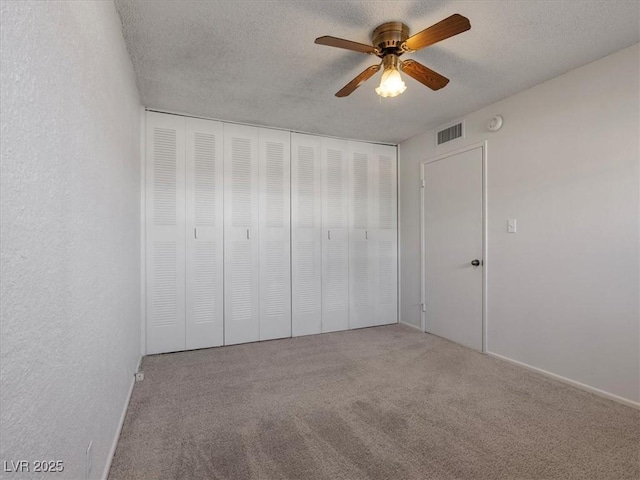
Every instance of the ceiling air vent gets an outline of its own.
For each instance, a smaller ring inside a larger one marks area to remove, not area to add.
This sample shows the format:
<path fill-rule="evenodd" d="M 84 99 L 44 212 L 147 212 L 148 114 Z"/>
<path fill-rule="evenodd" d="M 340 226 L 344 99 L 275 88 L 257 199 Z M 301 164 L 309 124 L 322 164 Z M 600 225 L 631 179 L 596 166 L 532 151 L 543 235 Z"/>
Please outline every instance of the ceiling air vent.
<path fill-rule="evenodd" d="M 443 144 L 464 136 L 464 122 L 462 121 L 451 125 L 438 131 L 437 132 L 437 145 Z"/>

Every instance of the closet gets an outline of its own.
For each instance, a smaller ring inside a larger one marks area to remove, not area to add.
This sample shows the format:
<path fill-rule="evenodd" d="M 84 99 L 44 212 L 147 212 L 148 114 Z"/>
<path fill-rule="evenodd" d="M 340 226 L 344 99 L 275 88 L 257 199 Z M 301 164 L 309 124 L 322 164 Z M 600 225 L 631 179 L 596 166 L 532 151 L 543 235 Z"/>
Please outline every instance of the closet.
<path fill-rule="evenodd" d="M 292 154 L 291 176 L 292 184 L 292 217 L 292 229 L 291 233 L 292 243 L 292 330 L 293 336 L 321 333 L 322 309 L 321 271 L 322 267 L 322 223 L 320 144 L 322 140 L 316 136 L 297 134 L 291 134 Z"/>
<path fill-rule="evenodd" d="M 385 145 L 374 145 L 372 154 L 373 172 L 374 210 L 372 226 L 373 226 L 374 257 L 370 258 L 374 271 L 374 325 L 381 325 L 397 323 L 398 299 L 398 272 L 397 199 L 397 159 L 396 147 Z"/>
<path fill-rule="evenodd" d="M 225 178 L 224 190 L 225 206 L 224 236 L 225 242 L 225 306 L 224 310 L 225 326 L 224 338 L 226 345 L 287 337 L 291 336 L 290 271 L 289 155 L 290 151 L 288 132 L 238 125 L 224 124 Z"/>
<path fill-rule="evenodd" d="M 344 330 L 349 328 L 349 166 L 348 141 L 301 134 L 292 134 L 292 260 L 293 336 Z"/>
<path fill-rule="evenodd" d="M 385 146 L 152 112 L 146 112 L 145 207 L 146 354 L 161 353 L 328 332 L 397 322 L 397 236 L 396 147 Z"/>
<path fill-rule="evenodd" d="M 376 271 L 375 259 L 376 249 L 375 241 L 374 220 L 376 211 L 374 185 L 373 145 L 360 142 L 349 142 L 348 149 L 350 175 L 352 186 L 350 196 L 350 218 L 349 227 L 350 250 L 351 254 L 349 258 L 349 312 L 350 324 L 352 328 L 374 326 L 375 305 L 373 304 L 375 296 L 374 288 Z"/>
<path fill-rule="evenodd" d="M 223 202 L 222 127 L 222 123 L 148 112 L 146 140 L 146 275 L 147 353 L 155 353 L 223 345 L 223 265 L 222 208 Z"/>
<path fill-rule="evenodd" d="M 349 142 L 350 176 L 352 180 L 350 232 L 350 327 L 355 328 L 395 323 L 397 319 L 397 212 L 396 151 L 394 147 L 382 145 L 375 145 L 358 142 Z"/>
<path fill-rule="evenodd" d="M 298 134 L 292 134 L 292 262 L 293 336 L 320 333 L 394 323 L 397 323 L 397 218 L 396 147 Z"/>
<path fill-rule="evenodd" d="M 327 332 L 349 329 L 349 187 L 347 141 L 329 138 L 321 138 L 321 154 L 322 244 L 322 319 L 321 332 Z"/>
<path fill-rule="evenodd" d="M 224 168 L 225 172 L 224 191 L 225 212 L 224 217 L 224 280 L 225 288 L 224 303 L 225 325 L 225 344 L 232 344 L 259 340 L 260 301 L 259 296 L 260 279 L 259 274 L 259 224 L 258 220 L 259 192 L 258 129 L 254 127 L 235 125 L 226 125 L 224 129 Z"/>

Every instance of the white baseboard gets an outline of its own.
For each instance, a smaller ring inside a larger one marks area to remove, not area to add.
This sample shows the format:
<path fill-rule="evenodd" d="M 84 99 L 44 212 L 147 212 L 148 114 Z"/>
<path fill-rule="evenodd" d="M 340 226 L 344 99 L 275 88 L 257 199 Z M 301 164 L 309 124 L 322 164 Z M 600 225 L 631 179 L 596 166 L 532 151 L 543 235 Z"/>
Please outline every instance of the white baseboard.
<path fill-rule="evenodd" d="M 640 403 L 599 389 L 570 379 L 522 362 L 491 352 L 486 352 L 486 354 L 493 357 L 541 374 L 559 381 L 592 393 L 597 395 L 640 410 Z"/>
<path fill-rule="evenodd" d="M 421 328 L 422 327 L 418 326 L 408 323 L 404 323 L 406 322 L 399 321 L 398 323 L 402 325 L 404 325 L 418 330 L 419 331 L 423 333 Z"/>
<path fill-rule="evenodd" d="M 142 357 L 140 357 L 138 364 L 134 373 L 132 376 L 132 382 L 125 402 L 123 408 L 117 429 L 110 449 L 105 467 L 102 476 L 102 480 L 107 480 L 112 462 L 120 435 L 124 422 L 135 383 L 135 373 L 139 371 L 140 366 Z"/>

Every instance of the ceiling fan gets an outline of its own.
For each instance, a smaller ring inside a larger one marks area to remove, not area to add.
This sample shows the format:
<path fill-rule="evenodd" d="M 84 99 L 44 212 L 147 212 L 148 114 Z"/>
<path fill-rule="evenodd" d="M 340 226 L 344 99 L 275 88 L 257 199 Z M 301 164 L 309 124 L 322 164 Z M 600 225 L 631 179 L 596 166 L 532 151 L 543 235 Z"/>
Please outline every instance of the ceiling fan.
<path fill-rule="evenodd" d="M 389 22 L 382 24 L 375 28 L 372 34 L 373 45 L 368 45 L 331 36 L 323 36 L 316 39 L 316 44 L 341 48 L 367 54 L 376 55 L 382 59 L 381 63 L 367 68 L 335 94 L 338 97 L 345 97 L 349 95 L 363 83 L 383 68 L 383 74 L 381 82 L 376 91 L 381 97 L 395 97 L 406 90 L 406 86 L 400 76 L 400 70 L 434 91 L 447 85 L 450 80 L 416 61 L 411 59 L 402 61 L 399 57 L 405 53 L 411 53 L 471 29 L 470 20 L 459 14 L 455 14 L 414 35 L 410 36 L 408 27 L 403 22 Z"/>

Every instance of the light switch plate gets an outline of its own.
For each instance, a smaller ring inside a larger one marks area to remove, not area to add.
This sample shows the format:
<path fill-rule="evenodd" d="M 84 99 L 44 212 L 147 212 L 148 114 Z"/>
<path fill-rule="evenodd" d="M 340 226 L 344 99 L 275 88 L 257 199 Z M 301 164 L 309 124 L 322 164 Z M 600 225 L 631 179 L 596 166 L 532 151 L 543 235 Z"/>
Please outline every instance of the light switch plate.
<path fill-rule="evenodd" d="M 507 224 L 507 232 L 510 233 L 516 233 L 516 219 L 508 219 Z"/>

